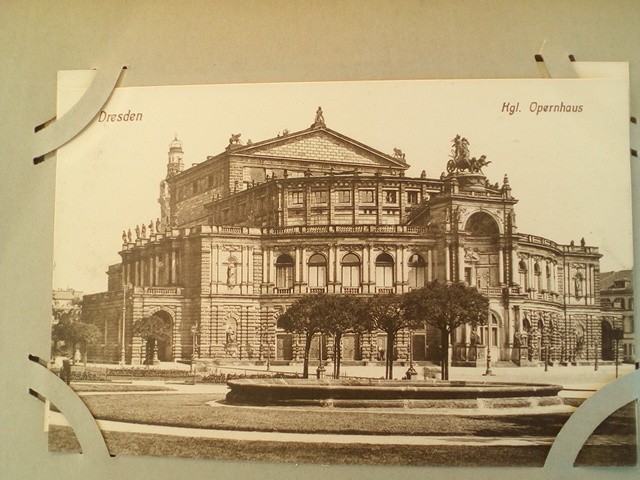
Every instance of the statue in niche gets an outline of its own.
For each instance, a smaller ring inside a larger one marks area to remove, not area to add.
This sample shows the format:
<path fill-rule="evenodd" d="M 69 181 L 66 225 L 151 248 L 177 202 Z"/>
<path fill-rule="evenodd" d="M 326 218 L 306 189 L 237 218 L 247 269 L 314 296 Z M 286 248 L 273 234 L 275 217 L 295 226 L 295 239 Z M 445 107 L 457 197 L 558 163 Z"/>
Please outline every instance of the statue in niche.
<path fill-rule="evenodd" d="M 582 297 L 583 293 L 582 279 L 582 275 L 578 272 L 574 278 L 574 282 L 575 294 L 576 298 L 578 298 Z"/>
<path fill-rule="evenodd" d="M 236 334 L 235 329 L 233 325 L 228 325 L 226 331 L 226 343 L 228 344 L 232 344 L 236 343 Z"/>
<path fill-rule="evenodd" d="M 230 263 L 227 267 L 227 284 L 229 287 L 233 287 L 236 283 L 236 270 L 237 268 L 235 263 Z"/>

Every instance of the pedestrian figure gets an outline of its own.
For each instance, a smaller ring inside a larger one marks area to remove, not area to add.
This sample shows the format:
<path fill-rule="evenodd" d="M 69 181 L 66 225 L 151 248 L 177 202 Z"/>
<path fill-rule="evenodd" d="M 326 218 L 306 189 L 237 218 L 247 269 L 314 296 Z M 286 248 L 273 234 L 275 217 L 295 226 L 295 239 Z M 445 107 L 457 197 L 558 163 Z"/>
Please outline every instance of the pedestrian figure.
<path fill-rule="evenodd" d="M 62 363 L 62 367 L 60 371 L 60 378 L 68 385 L 70 384 L 71 376 L 71 363 L 70 359 L 65 357 Z"/>

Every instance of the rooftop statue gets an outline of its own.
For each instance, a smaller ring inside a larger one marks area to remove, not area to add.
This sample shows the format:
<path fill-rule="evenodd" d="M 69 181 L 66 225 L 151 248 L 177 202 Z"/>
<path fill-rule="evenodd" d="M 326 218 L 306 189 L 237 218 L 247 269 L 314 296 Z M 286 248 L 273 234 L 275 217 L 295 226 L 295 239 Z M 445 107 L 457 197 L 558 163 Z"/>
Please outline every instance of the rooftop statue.
<path fill-rule="evenodd" d="M 229 140 L 229 144 L 232 145 L 237 145 L 241 144 L 240 138 L 241 136 L 240 132 L 239 134 L 231 134 L 231 136 Z"/>
<path fill-rule="evenodd" d="M 452 141 L 452 148 L 449 161 L 447 163 L 447 173 L 455 173 L 467 171 L 470 173 L 482 173 L 482 167 L 486 166 L 492 161 L 487 161 L 485 155 L 480 156 L 480 158 L 470 157 L 468 140 L 460 135 L 457 135 Z"/>
<path fill-rule="evenodd" d="M 405 159 L 405 155 L 402 151 L 401 149 L 393 147 L 394 154 L 394 158 L 399 158 L 404 160 Z"/>
<path fill-rule="evenodd" d="M 316 112 L 315 120 L 312 126 L 313 127 L 324 127 L 325 125 L 325 120 L 323 115 L 322 108 L 319 106 Z"/>

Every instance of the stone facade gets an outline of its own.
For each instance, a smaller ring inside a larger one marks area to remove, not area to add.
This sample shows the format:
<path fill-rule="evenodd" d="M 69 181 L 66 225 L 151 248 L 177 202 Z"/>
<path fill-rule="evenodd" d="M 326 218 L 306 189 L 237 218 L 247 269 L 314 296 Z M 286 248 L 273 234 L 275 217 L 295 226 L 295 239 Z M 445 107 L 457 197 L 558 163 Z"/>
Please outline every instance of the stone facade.
<path fill-rule="evenodd" d="M 159 360 L 189 361 L 195 358 L 245 362 L 301 360 L 303 340 L 280 329 L 277 317 L 300 295 L 323 292 L 366 296 L 386 292 L 402 293 L 435 279 L 445 282 L 463 281 L 486 293 L 490 300 L 491 324 L 473 332 L 466 326 L 455 333 L 451 354 L 454 365 L 476 365 L 483 361 L 486 343 L 490 341 L 493 359 L 520 365 L 542 361 L 573 363 L 603 356 L 602 323 L 608 321 L 600 306 L 598 249 L 585 243 L 564 245 L 516 230 L 515 200 L 506 175 L 501 184 L 491 184 L 481 171 L 450 171 L 438 178 L 404 176 L 409 167 L 400 151 L 387 155 L 317 123 L 307 129 L 245 146 L 234 136 L 223 153 L 184 170 L 182 144 L 176 139 L 170 144 L 167 175 L 160 185 L 161 220 L 134 238 L 123 236 L 122 263 L 109 268 L 109 292 L 85 296 L 85 316 L 105 332 L 105 344 L 91 350 L 92 360 L 142 362 L 145 343 L 133 335 L 132 324 L 142 317 L 156 315 L 172 323 L 172 340 L 159 346 Z M 432 361 L 439 357 L 438 332 L 429 330 L 399 333 L 394 356 L 400 361 Z M 385 336 L 375 332 L 362 335 L 347 335 L 343 340 L 343 360 L 358 362 L 379 361 L 384 355 Z M 310 357 L 330 356 L 333 346 L 331 338 L 315 339 Z"/>
<path fill-rule="evenodd" d="M 610 336 L 612 329 L 619 328 L 623 330 L 623 337 L 620 342 L 620 356 L 626 362 L 635 363 L 634 340 L 633 289 L 633 270 L 622 270 L 620 271 L 601 273 L 601 299 L 603 312 L 608 313 L 613 321 L 606 325 L 603 325 L 603 335 L 606 337 Z M 605 355 L 610 358 L 615 352 L 608 351 Z"/>

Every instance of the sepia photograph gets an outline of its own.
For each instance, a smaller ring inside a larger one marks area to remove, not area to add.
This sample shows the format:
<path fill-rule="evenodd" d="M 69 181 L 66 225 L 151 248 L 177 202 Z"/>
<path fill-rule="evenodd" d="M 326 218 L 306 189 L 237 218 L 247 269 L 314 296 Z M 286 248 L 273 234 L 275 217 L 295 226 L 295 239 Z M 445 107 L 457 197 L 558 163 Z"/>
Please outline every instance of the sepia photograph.
<path fill-rule="evenodd" d="M 611 381 L 634 371 L 633 271 L 628 120 L 628 82 L 616 79 L 433 80 L 119 87 L 85 131 L 57 151 L 50 368 L 80 397 L 97 421 L 111 454 L 293 463 L 479 467 L 542 466 L 557 434 L 582 403 Z M 636 415 L 634 402 L 615 412 L 594 431 L 575 461 L 578 466 L 636 466 Z M 64 413 L 51 404 L 47 421 L 49 450 L 73 454 L 82 450 Z M 58 74 L 58 117 L 73 107 L 93 80 L 94 71 L 66 71 Z"/>

